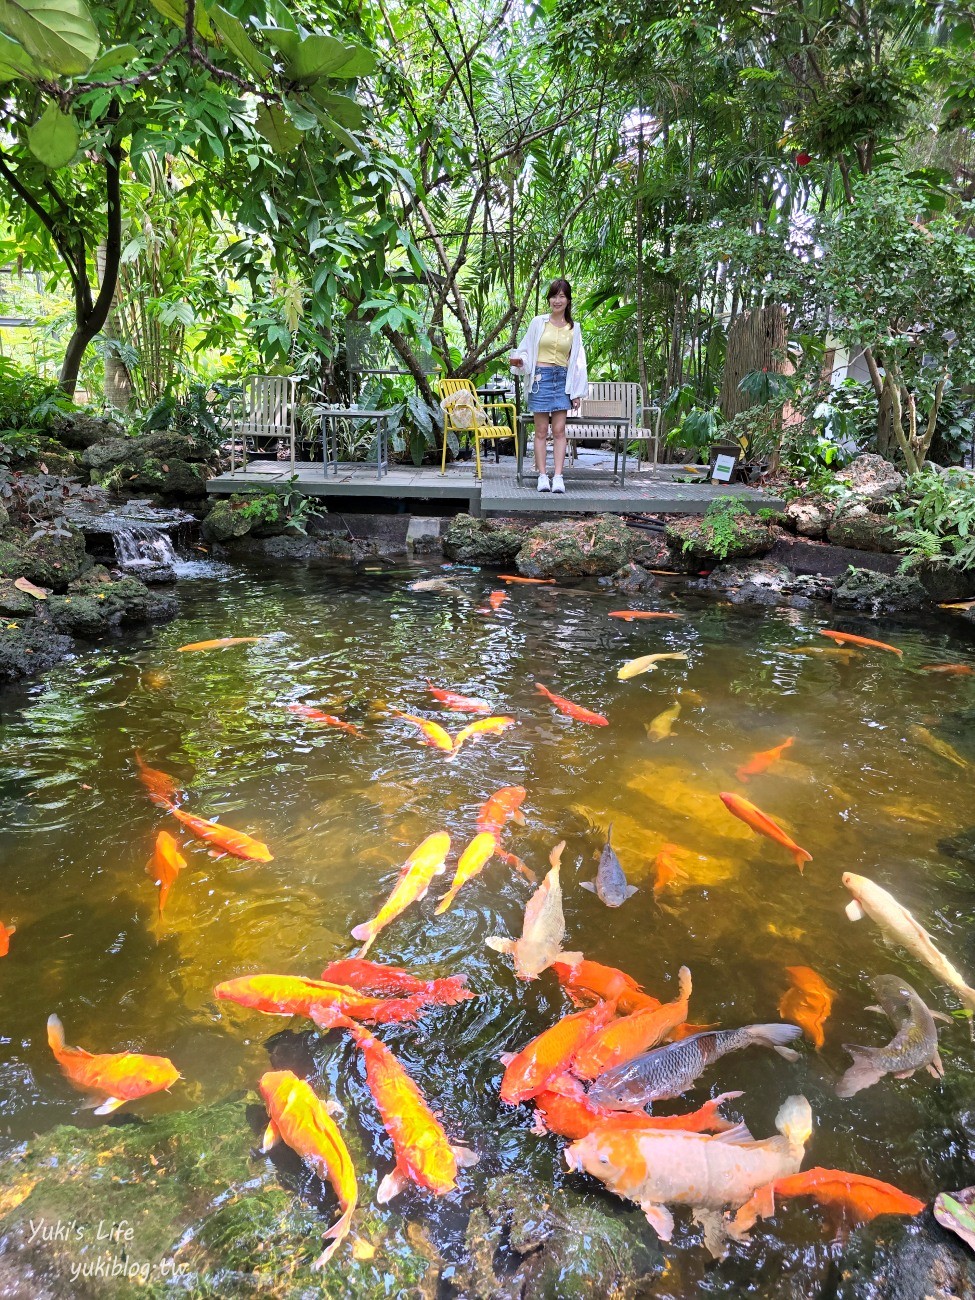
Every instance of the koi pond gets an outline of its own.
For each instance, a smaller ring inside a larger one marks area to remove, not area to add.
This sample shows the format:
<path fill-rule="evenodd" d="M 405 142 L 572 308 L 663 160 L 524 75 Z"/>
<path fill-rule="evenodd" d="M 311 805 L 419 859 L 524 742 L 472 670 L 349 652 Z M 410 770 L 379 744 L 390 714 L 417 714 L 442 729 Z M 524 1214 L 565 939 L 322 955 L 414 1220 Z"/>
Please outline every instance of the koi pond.
<path fill-rule="evenodd" d="M 950 622 L 882 623 L 811 610 L 730 606 L 672 584 L 635 599 L 598 590 L 503 584 L 493 573 L 376 566 L 352 570 L 206 566 L 180 584 L 181 616 L 171 624 L 96 647 L 32 685 L 0 695 L 0 921 L 16 927 L 0 965 L 0 1130 L 9 1149 L 28 1151 L 58 1125 L 76 1125 L 76 1143 L 97 1158 L 100 1144 L 176 1114 L 188 1118 L 229 1097 L 241 1099 L 240 1161 L 309 1209 L 288 1289 L 267 1294 L 380 1294 L 383 1240 L 420 1234 L 439 1261 L 428 1295 L 493 1294 L 472 1264 L 471 1215 L 480 1214 L 500 1286 L 520 1258 L 494 1230 L 491 1185 L 506 1179 L 541 1208 L 558 1191 L 584 1210 L 620 1218 L 651 1259 L 641 1296 L 750 1295 L 753 1279 L 785 1277 L 839 1251 L 835 1212 L 813 1199 L 785 1199 L 719 1262 L 711 1259 L 689 1209 L 673 1203 L 674 1239 L 660 1244 L 638 1207 L 564 1162 L 569 1138 L 533 1131 L 535 1104 L 501 1102 L 502 1058 L 595 998 L 571 1000 L 552 966 L 526 981 L 487 937 L 519 938 L 533 887 L 513 858 L 493 857 L 435 914 L 487 799 L 503 787 L 524 786 L 523 824 L 507 819 L 499 842 L 542 882 L 559 840 L 566 949 L 623 971 L 663 1004 L 676 1000 L 681 966 L 693 980 L 686 1018 L 696 1030 L 776 1023 L 796 967 L 811 968 L 828 990 L 821 1049 L 807 1026 L 793 1062 L 760 1045 L 730 1053 L 706 1068 L 681 1098 L 653 1103 L 653 1116 L 689 1111 L 732 1091 L 722 1113 L 768 1139 L 787 1097 L 806 1096 L 814 1119 L 801 1165 L 868 1174 L 928 1203 L 937 1192 L 973 1183 L 964 1114 L 975 1097 L 975 1048 L 959 994 L 867 917 L 853 924 L 843 872 L 869 877 L 909 910 L 970 984 L 975 978 L 975 675 L 929 671 L 934 665 L 975 665 L 975 644 Z M 369 1025 L 409 1072 L 452 1142 L 479 1155 L 442 1197 L 412 1184 L 381 1206 L 376 1192 L 396 1159 L 350 1035 L 216 999 L 215 984 L 259 973 L 320 978 L 325 966 L 360 950 L 350 931 L 378 914 L 408 856 L 435 831 L 451 837 L 445 873 L 376 935 L 367 955 L 426 979 L 464 974 L 472 999 L 424 1008 L 422 1018 Z M 334 1118 L 351 1147 L 360 1196 L 349 1234 L 323 1272 L 310 1271 L 339 1202 L 287 1152 L 258 1153 L 267 1117 L 256 1087 L 267 1070 L 292 1070 L 342 1109 Z M 886 1077 L 842 1099 L 836 1086 L 852 1061 L 843 1044 L 883 1047 L 895 1034 L 869 981 L 885 974 L 908 980 L 937 1020 L 943 1076 Z M 183 1076 L 172 1086 L 98 1119 L 58 1068 L 45 1033 L 52 1012 L 62 1018 L 66 1041 L 98 1054 L 126 1050 L 168 1056 Z M 179 809 L 236 829 L 269 846 L 270 862 L 221 854 L 181 824 L 139 779 L 135 751 L 187 793 Z M 481 699 L 516 725 L 472 737 L 453 755 L 430 745 L 410 714 L 456 733 L 480 715 L 447 710 L 428 684 Z M 634 894 L 612 909 L 581 884 L 593 880 L 611 823 L 613 847 Z M 160 829 L 172 833 L 185 860 L 161 913 L 149 862 Z M 812 856 L 800 872 L 792 853 L 730 812 L 720 793 L 749 800 Z M 534 683 L 608 719 L 597 727 L 558 711 Z M 904 654 L 822 638 L 824 626 L 883 640 Z M 653 653 L 674 656 L 625 681 L 616 676 L 623 663 Z M 624 606 L 681 617 L 624 622 L 609 615 Z M 260 639 L 192 653 L 177 647 L 222 637 Z M 410 590 L 422 576 L 447 578 L 455 589 Z M 308 707 L 353 725 L 360 734 L 308 717 Z M 173 1258 L 192 1260 L 191 1232 Z M 208 1194 L 220 1201 L 218 1165 Z M 0 1202 L 7 1229 L 17 1212 Z"/>

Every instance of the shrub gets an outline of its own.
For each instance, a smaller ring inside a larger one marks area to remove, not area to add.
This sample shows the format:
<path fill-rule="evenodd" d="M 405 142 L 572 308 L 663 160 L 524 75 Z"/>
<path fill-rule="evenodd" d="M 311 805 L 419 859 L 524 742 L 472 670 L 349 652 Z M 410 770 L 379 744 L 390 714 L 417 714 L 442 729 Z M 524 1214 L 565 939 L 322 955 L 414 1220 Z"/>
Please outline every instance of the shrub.
<path fill-rule="evenodd" d="M 900 567 L 906 571 L 934 562 L 959 570 L 975 569 L 975 474 L 958 468 L 945 470 L 925 469 L 908 479 L 905 494 L 898 498 L 890 520 L 902 528 L 904 556 Z"/>

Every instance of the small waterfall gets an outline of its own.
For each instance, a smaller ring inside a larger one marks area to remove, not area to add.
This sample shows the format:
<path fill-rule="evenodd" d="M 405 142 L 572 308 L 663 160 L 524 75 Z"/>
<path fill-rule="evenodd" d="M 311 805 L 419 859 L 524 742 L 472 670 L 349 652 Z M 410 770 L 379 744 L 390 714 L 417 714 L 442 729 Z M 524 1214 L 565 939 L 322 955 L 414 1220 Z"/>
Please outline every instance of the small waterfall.
<path fill-rule="evenodd" d="M 144 570 L 164 568 L 172 569 L 178 560 L 170 538 L 166 532 L 145 526 L 134 525 L 112 533 L 116 555 L 121 569 L 138 572 Z"/>

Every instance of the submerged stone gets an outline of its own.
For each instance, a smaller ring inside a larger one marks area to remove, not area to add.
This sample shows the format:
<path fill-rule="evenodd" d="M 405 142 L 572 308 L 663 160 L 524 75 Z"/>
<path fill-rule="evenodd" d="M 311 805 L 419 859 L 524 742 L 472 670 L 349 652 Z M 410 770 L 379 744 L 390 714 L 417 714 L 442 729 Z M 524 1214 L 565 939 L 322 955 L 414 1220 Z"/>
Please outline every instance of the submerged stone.
<path fill-rule="evenodd" d="M 321 1251 L 322 1235 L 335 1218 L 335 1199 L 287 1149 L 271 1158 L 256 1151 L 266 1118 L 264 1108 L 239 1099 L 142 1120 L 133 1117 L 87 1130 L 62 1125 L 7 1154 L 0 1164 L 0 1291 L 5 1295 L 70 1300 L 187 1295 L 236 1300 L 260 1294 L 334 1300 L 374 1300 L 391 1296 L 411 1300 L 434 1295 L 442 1261 L 422 1228 L 391 1215 L 389 1222 L 371 1209 L 363 1176 L 369 1168 L 351 1124 L 342 1124 L 360 1180 L 360 1200 L 349 1237 L 326 1269 L 314 1273 L 310 1265 Z M 352 1246 L 358 1240 L 374 1251 L 369 1259 L 356 1259 Z M 51 1232 L 31 1232 L 41 1221 Z"/>
<path fill-rule="evenodd" d="M 466 1237 L 469 1259 L 452 1280 L 464 1295 L 489 1300 L 516 1297 L 525 1300 L 622 1300 L 652 1293 L 649 1287 L 665 1266 L 656 1237 L 642 1213 L 600 1195 L 553 1188 L 543 1189 L 536 1182 L 511 1175 L 493 1180 L 482 1202 L 471 1214 Z"/>

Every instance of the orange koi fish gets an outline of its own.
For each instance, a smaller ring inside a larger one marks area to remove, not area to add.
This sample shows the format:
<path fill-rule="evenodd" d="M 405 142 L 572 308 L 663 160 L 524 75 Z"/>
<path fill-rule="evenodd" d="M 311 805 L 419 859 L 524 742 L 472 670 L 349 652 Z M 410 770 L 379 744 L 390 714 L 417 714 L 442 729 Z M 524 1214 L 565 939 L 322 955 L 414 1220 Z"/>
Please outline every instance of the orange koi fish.
<path fill-rule="evenodd" d="M 544 1090 L 552 1080 L 565 1072 L 576 1054 L 596 1031 L 607 1025 L 615 1015 L 615 1003 L 601 1002 L 592 1008 L 567 1015 L 532 1040 L 519 1053 L 505 1053 L 501 1059 L 506 1068 L 500 1085 L 500 1099 L 508 1105 L 516 1105 Z"/>
<path fill-rule="evenodd" d="M 177 781 L 163 771 L 149 767 L 142 758 L 140 753 L 136 749 L 134 756 L 140 780 L 147 790 L 150 800 L 158 806 L 165 807 L 182 800 L 185 796 Z"/>
<path fill-rule="evenodd" d="M 179 851 L 178 841 L 166 831 L 160 831 L 157 836 L 153 855 L 146 865 L 146 871 L 159 890 L 158 907 L 161 918 L 170 890 L 180 871 L 186 867 L 186 860 Z"/>
<path fill-rule="evenodd" d="M 477 1154 L 465 1147 L 452 1144 L 414 1081 L 390 1050 L 365 1028 L 346 1020 L 344 1025 L 363 1054 L 366 1068 L 366 1082 L 380 1112 L 384 1126 L 393 1144 L 396 1160 L 395 1168 L 384 1177 L 377 1190 L 377 1202 L 384 1204 L 404 1190 L 412 1182 L 435 1195 L 443 1195 L 455 1188 L 458 1167 L 469 1167 L 477 1162 Z"/>
<path fill-rule="evenodd" d="M 237 644 L 257 642 L 264 638 L 255 636 L 247 637 L 232 637 L 207 640 L 184 645 L 177 648 L 178 652 L 199 651 L 222 648 Z"/>
<path fill-rule="evenodd" d="M 15 925 L 7 926 L 0 922 L 0 957 L 8 955 L 10 938 L 16 933 L 17 928 Z"/>
<path fill-rule="evenodd" d="M 229 980 L 214 986 L 214 994 L 218 999 L 231 1001 L 246 1008 L 271 1015 L 300 1016 L 314 1020 L 316 1011 L 334 1011 L 377 1023 L 391 1023 L 414 1020 L 420 1017 L 431 1004 L 430 998 L 422 994 L 388 999 L 371 997 L 351 987 L 303 977 L 268 974 L 259 974 Z"/>
<path fill-rule="evenodd" d="M 552 578 L 546 579 L 540 579 L 524 577 L 516 575 L 498 574 L 499 579 L 509 584 L 538 585 L 554 585 L 556 580 Z"/>
<path fill-rule="evenodd" d="M 939 664 L 935 665 L 927 665 L 921 666 L 920 671 L 924 672 L 941 674 L 946 675 L 970 675 L 975 673 L 975 669 L 968 665 L 962 664 Z"/>
<path fill-rule="evenodd" d="M 797 867 L 802 873 L 805 862 L 812 860 L 812 854 L 799 846 L 769 817 L 749 801 L 734 794 L 725 792 L 718 795 L 729 811 L 757 833 L 766 836 L 792 853 Z"/>
<path fill-rule="evenodd" d="M 784 751 L 793 745 L 794 737 L 788 737 L 784 742 L 773 748 L 755 753 L 747 763 L 738 767 L 736 771 L 737 778 L 744 783 L 748 781 L 749 777 L 761 774 L 781 758 Z"/>
<path fill-rule="evenodd" d="M 435 687 L 430 679 L 427 679 L 427 685 L 430 692 L 443 706 L 451 711 L 481 713 L 486 714 L 490 712 L 490 705 L 485 701 L 474 697 L 470 697 L 444 689 Z"/>
<path fill-rule="evenodd" d="M 736 1126 L 719 1112 L 725 1102 L 741 1097 L 741 1092 L 729 1092 L 709 1101 L 693 1112 L 668 1116 L 651 1117 L 638 1112 L 620 1112 L 589 1100 L 581 1084 L 570 1075 L 564 1074 L 551 1082 L 546 1090 L 535 1097 L 535 1121 L 533 1132 L 542 1134 L 548 1131 L 575 1140 L 585 1137 L 596 1128 L 634 1128 L 718 1133 L 731 1130 Z"/>
<path fill-rule="evenodd" d="M 638 620 L 669 619 L 682 619 L 684 615 L 668 612 L 645 611 L 629 610 L 610 611 L 608 616 L 627 622 Z"/>
<path fill-rule="evenodd" d="M 508 593 L 502 590 L 495 590 L 490 593 L 488 597 L 488 602 L 492 610 L 496 612 L 500 607 L 508 598 Z"/>
<path fill-rule="evenodd" d="M 313 723 L 317 723 L 339 729 L 351 735 L 358 736 L 362 734 L 360 729 L 355 725 L 342 720 L 335 716 L 326 713 L 309 706 L 298 703 L 291 703 L 286 706 L 289 711 Z"/>
<path fill-rule="evenodd" d="M 476 824 L 477 832 L 492 831 L 498 835 L 509 819 L 521 825 L 525 825 L 525 819 L 520 809 L 526 795 L 526 788 L 518 786 L 502 787 L 489 797 L 479 811 Z"/>
<path fill-rule="evenodd" d="M 827 629 L 820 629 L 820 635 L 828 637 L 840 645 L 847 644 L 881 649 L 903 656 L 902 650 L 884 642 L 852 634 L 849 634 Z"/>
<path fill-rule="evenodd" d="M 410 904 L 424 898 L 434 875 L 441 874 L 445 871 L 445 860 L 450 848 L 450 837 L 444 832 L 437 832 L 427 837 L 410 855 L 404 864 L 388 898 L 374 918 L 355 927 L 351 932 L 353 937 L 364 942 L 358 956 L 363 958 L 380 931 L 403 912 Z"/>
<path fill-rule="evenodd" d="M 678 865 L 672 854 L 681 851 L 679 846 L 671 844 L 664 844 L 659 851 L 654 863 L 655 879 L 653 890 L 654 898 L 658 899 L 660 895 L 671 882 L 678 879 L 688 879 L 688 873 Z"/>
<path fill-rule="evenodd" d="M 687 967 L 681 967 L 679 974 L 679 996 L 675 1001 L 650 1010 L 641 1010 L 607 1024 L 596 1032 L 580 1047 L 571 1063 L 572 1072 L 582 1079 L 595 1079 L 615 1066 L 623 1064 L 660 1043 L 686 1020 L 689 999 L 692 989 L 691 973 Z"/>
<path fill-rule="evenodd" d="M 259 1081 L 259 1089 L 267 1110 L 269 1119 L 261 1150 L 267 1152 L 279 1141 L 283 1141 L 321 1181 L 330 1183 L 338 1199 L 341 1212 L 340 1218 L 323 1236 L 332 1242 L 311 1266 L 317 1270 L 326 1264 L 347 1236 L 358 1197 L 357 1181 L 352 1160 L 342 1135 L 321 1101 L 308 1083 L 289 1071 L 266 1072 Z"/>
<path fill-rule="evenodd" d="M 477 739 L 490 734 L 500 734 L 516 723 L 516 718 L 505 716 L 493 716 L 476 720 L 464 727 L 458 732 L 453 741 L 453 753 L 456 755 L 467 740 Z"/>
<path fill-rule="evenodd" d="M 321 980 L 344 985 L 355 990 L 384 995 L 422 995 L 431 1003 L 437 1005 L 452 1005 L 476 996 L 466 988 L 466 974 L 425 980 L 419 979 L 403 969 L 358 958 L 349 958 L 330 963 L 321 974 Z"/>
<path fill-rule="evenodd" d="M 619 970 L 584 958 L 576 966 L 559 960 L 552 964 L 560 984 L 575 1005 L 582 1005 L 594 997 L 616 1002 L 618 1010 L 625 1013 L 646 1009 L 656 1009 L 662 1005 L 659 1000 L 643 992 L 642 987 L 628 975 Z"/>
<path fill-rule="evenodd" d="M 823 1026 L 830 1013 L 835 993 L 815 970 L 806 966 L 794 966 L 784 968 L 793 984 L 779 1001 L 778 1008 L 781 1018 L 801 1025 L 817 1051 L 823 1047 L 825 1039 Z"/>
<path fill-rule="evenodd" d="M 537 885 L 537 875 L 530 869 L 529 869 L 522 859 L 516 855 L 505 850 L 499 846 L 496 850 L 496 856 L 509 865 L 531 883 Z"/>
<path fill-rule="evenodd" d="M 775 1211 L 774 1200 L 776 1195 L 783 1197 L 811 1196 L 824 1205 L 837 1208 L 844 1217 L 858 1223 L 868 1221 L 882 1214 L 917 1215 L 926 1203 L 880 1180 L 844 1171 L 816 1167 L 774 1181 L 758 1189 L 736 1214 L 730 1229 L 732 1235 L 739 1239 L 752 1227 L 758 1218 L 770 1217 Z"/>
<path fill-rule="evenodd" d="M 390 712 L 395 716 L 409 722 L 420 730 L 424 737 L 424 743 L 449 753 L 453 751 L 454 742 L 450 735 L 437 723 L 392 708 Z"/>
<path fill-rule="evenodd" d="M 270 862 L 273 858 L 266 844 L 254 839 L 247 834 L 188 813 L 183 812 L 174 806 L 170 806 L 169 811 L 197 838 L 213 844 L 217 848 L 241 859 Z"/>
<path fill-rule="evenodd" d="M 604 716 L 586 709 L 551 691 L 540 683 L 536 682 L 535 686 L 537 691 L 547 698 L 558 710 L 570 718 L 598 726 L 608 726 L 608 720 Z"/>
<path fill-rule="evenodd" d="M 435 915 L 441 915 L 449 909 L 464 883 L 478 874 L 497 851 L 498 841 L 495 832 L 482 832 L 474 838 L 461 855 L 449 890 L 435 911 Z"/>
<path fill-rule="evenodd" d="M 106 1116 L 126 1103 L 162 1090 L 168 1090 L 181 1076 L 168 1058 L 129 1052 L 94 1054 L 80 1048 L 66 1046 L 63 1027 L 59 1018 L 52 1014 L 47 1021 L 48 1044 L 64 1075 L 75 1088 L 102 1100 L 93 1113 Z"/>

